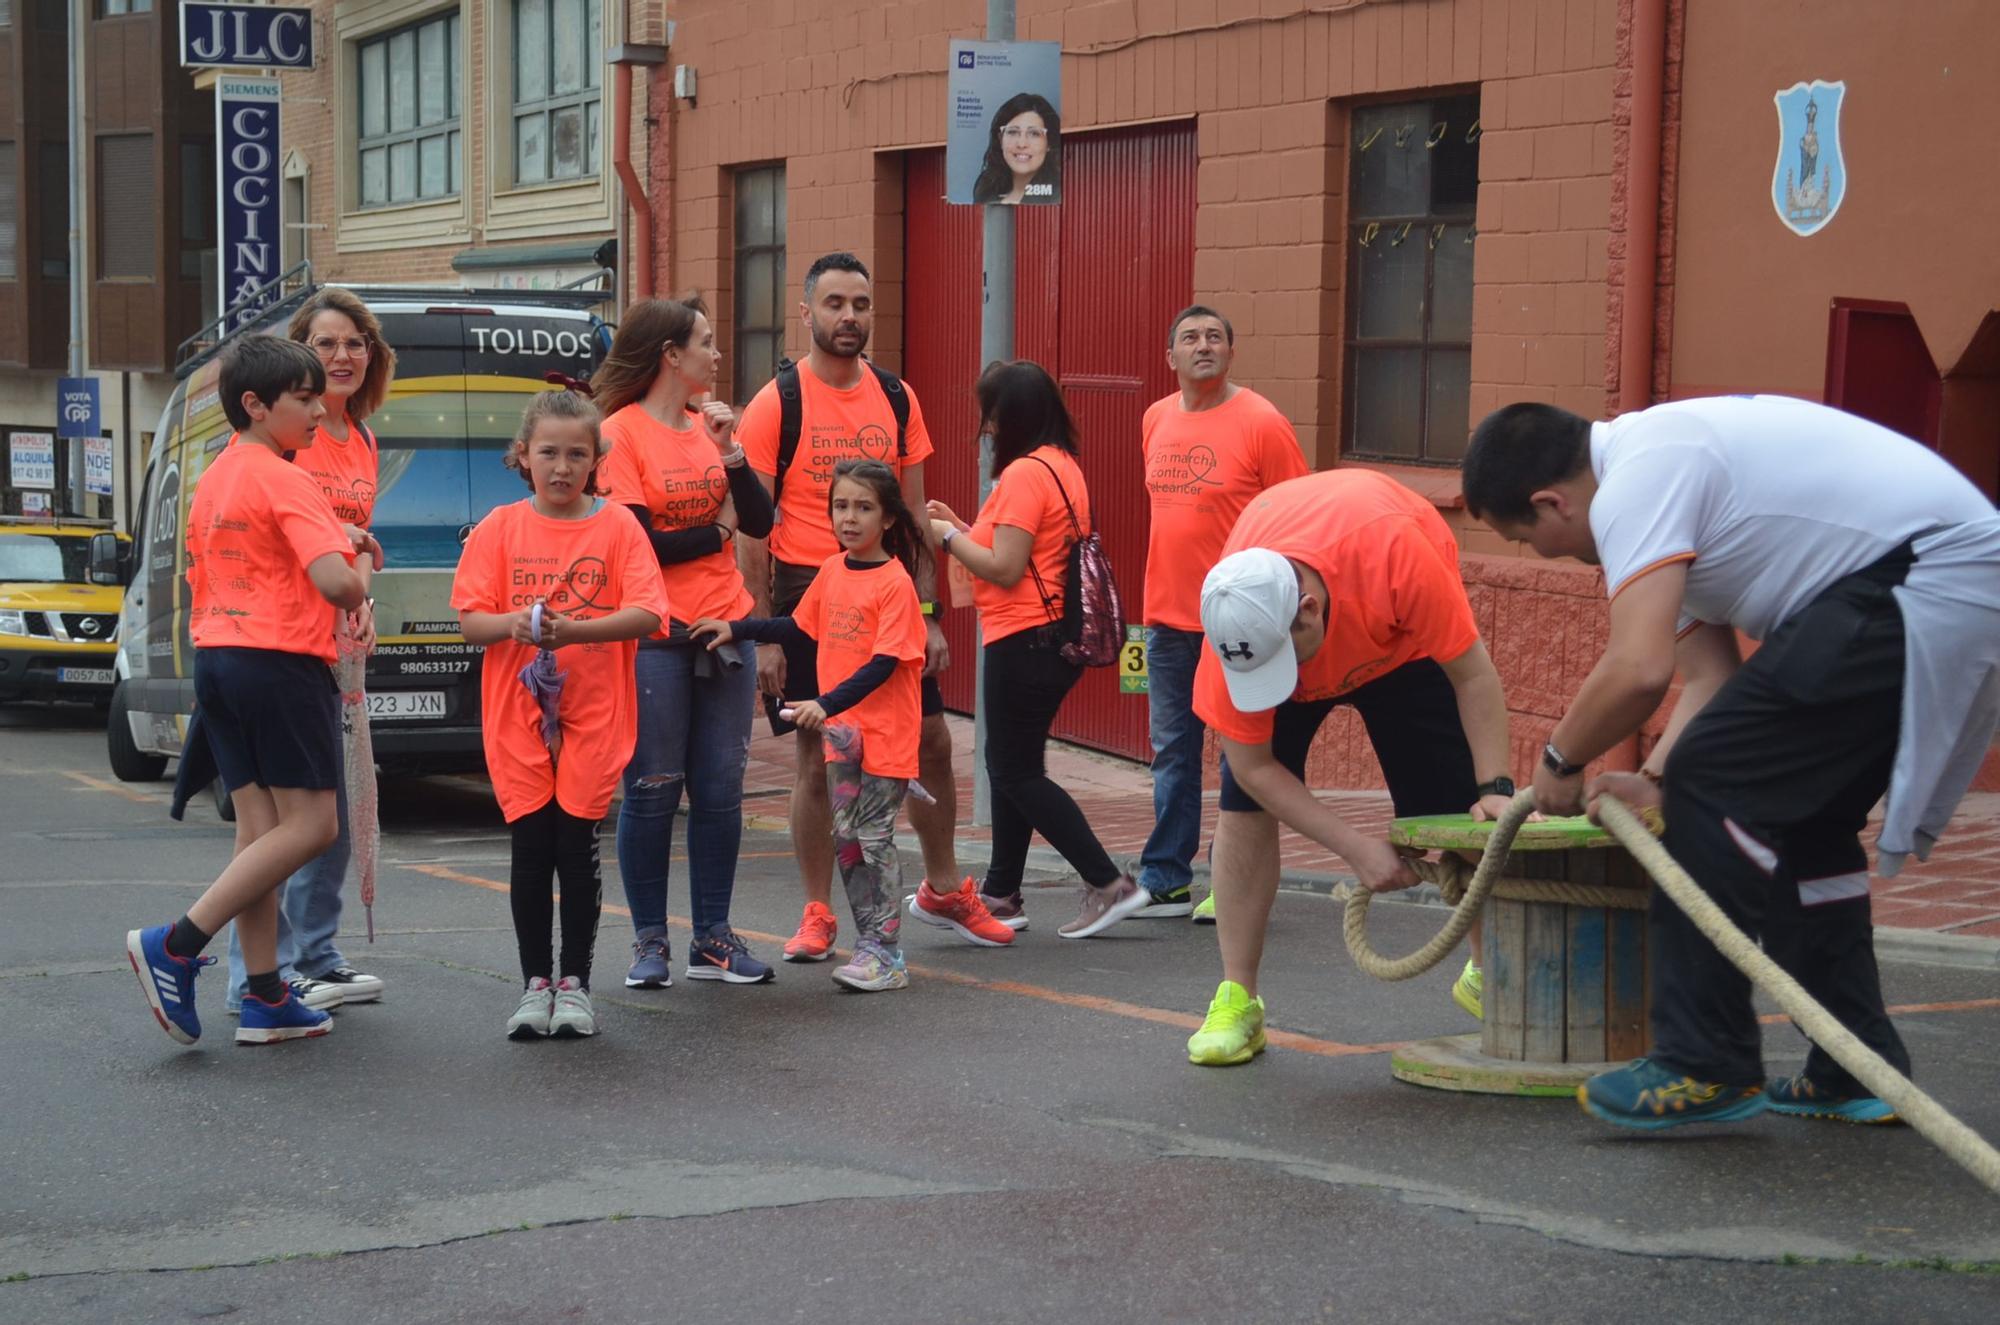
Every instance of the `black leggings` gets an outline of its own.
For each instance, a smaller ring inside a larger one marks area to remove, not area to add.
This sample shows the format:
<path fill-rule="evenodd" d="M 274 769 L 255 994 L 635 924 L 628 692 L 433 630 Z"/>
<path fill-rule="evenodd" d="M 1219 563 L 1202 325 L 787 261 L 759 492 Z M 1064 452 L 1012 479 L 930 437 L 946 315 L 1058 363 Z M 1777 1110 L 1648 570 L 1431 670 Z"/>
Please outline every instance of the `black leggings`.
<path fill-rule="evenodd" d="M 1037 832 L 1068 861 L 1086 883 L 1099 887 L 1117 880 L 1120 874 L 1071 796 L 1046 775 L 1044 754 L 1049 733 L 1060 706 L 1081 675 L 1081 668 L 1064 660 L 1044 630 L 1030 630 L 1008 636 L 985 646 L 984 704 L 986 715 L 985 759 L 992 790 L 992 853 L 982 893 L 1003 898 L 1020 890 L 1031 835 Z"/>
<path fill-rule="evenodd" d="M 601 873 L 597 837 L 599 823 L 570 815 L 552 798 L 545 806 L 511 823 L 512 851 L 510 878 L 510 901 L 524 983 L 538 977 L 554 981 L 553 930 L 555 919 L 555 881 L 561 881 L 561 975 L 577 977 L 585 990 L 589 987 L 593 950 L 601 909 Z"/>

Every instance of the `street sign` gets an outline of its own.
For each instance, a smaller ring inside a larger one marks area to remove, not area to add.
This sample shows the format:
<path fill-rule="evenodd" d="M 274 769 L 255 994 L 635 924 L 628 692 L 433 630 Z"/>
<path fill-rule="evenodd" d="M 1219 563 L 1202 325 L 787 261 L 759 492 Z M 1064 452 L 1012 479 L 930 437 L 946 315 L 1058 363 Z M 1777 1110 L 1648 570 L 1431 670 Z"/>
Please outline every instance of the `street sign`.
<path fill-rule="evenodd" d="M 1061 201 L 1060 42 L 1030 42 L 953 40 L 950 44 L 946 177 L 949 203 L 1055 204 Z"/>
<path fill-rule="evenodd" d="M 180 12 L 180 50 L 182 67 L 292 68 L 307 69 L 314 67 L 312 8 L 205 2 L 201 0 L 183 0 Z"/>
<path fill-rule="evenodd" d="M 218 199 L 220 246 L 219 316 L 227 316 L 234 305 L 246 295 L 273 281 L 279 273 L 280 201 L 280 83 L 275 79 L 223 75 L 216 81 L 217 137 L 219 146 Z M 238 308 L 236 323 L 225 332 L 246 324 L 259 309 Z"/>
<path fill-rule="evenodd" d="M 10 464 L 12 485 L 18 489 L 39 489 L 53 491 L 55 487 L 55 436 L 47 433 L 15 432 L 10 439 Z"/>
<path fill-rule="evenodd" d="M 73 378 L 63 377 L 58 379 L 57 408 L 58 419 L 57 434 L 60 438 L 94 437 L 101 433 L 99 381 L 93 377 Z"/>
<path fill-rule="evenodd" d="M 86 493 L 108 496 L 114 495 L 114 463 L 112 439 L 100 436 L 83 438 L 84 484 Z"/>

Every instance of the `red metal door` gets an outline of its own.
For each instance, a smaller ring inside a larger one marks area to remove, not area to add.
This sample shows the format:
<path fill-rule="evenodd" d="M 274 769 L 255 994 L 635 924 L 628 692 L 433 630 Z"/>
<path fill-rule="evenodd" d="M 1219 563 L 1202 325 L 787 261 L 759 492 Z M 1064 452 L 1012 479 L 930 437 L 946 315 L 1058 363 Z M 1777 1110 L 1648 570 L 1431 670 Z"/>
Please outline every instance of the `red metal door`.
<path fill-rule="evenodd" d="M 1835 297 L 1831 306 L 1825 388 L 1825 403 L 1879 423 L 1931 447 L 1937 446 L 1942 380 L 1907 304 Z"/>
<path fill-rule="evenodd" d="M 1044 364 L 1062 385 L 1078 429 L 1094 515 L 1135 623 L 1141 598 L 1149 517 L 1139 446 L 1143 410 L 1175 386 L 1164 355 L 1167 321 L 1192 298 L 1196 162 L 1194 126 L 1173 124 L 1073 136 L 1065 140 L 1064 199 L 1061 208 L 1023 208 L 1017 216 L 1016 353 Z M 922 401 L 939 455 L 927 467 L 927 484 L 968 518 L 977 505 L 976 409 L 970 390 L 978 370 L 979 213 L 943 203 L 943 153 L 912 153 L 906 167 L 906 371 Z M 1089 672 L 1058 719 L 1055 736 L 1142 760 L 1149 756 L 1144 698 L 1119 694 L 1113 668 Z M 971 708 L 972 667 L 954 667 L 943 683 L 948 705 Z M 956 659 L 971 659 L 971 613 L 955 613 L 947 628 Z"/>

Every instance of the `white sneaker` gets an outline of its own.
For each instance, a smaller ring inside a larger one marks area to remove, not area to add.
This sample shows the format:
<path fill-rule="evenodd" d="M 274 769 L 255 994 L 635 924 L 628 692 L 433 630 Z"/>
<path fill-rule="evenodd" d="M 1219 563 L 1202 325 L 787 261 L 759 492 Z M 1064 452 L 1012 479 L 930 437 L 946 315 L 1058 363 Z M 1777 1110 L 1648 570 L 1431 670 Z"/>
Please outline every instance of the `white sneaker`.
<path fill-rule="evenodd" d="M 557 1037 L 579 1037 L 595 1035 L 597 1028 L 594 1011 L 588 992 L 583 989 L 577 977 L 562 977 L 555 989 L 553 999 L 553 1011 L 548 1023 L 548 1033 Z"/>
<path fill-rule="evenodd" d="M 350 1004 L 379 1001 L 384 993 L 384 982 L 377 976 L 361 972 L 344 963 L 314 978 L 319 983 L 336 985 L 341 989 L 344 1002 Z"/>
<path fill-rule="evenodd" d="M 517 1010 L 506 1024 L 509 1039 L 523 1040 L 549 1036 L 555 1000 L 554 990 L 546 978 L 536 977 L 530 982 L 522 996 Z"/>

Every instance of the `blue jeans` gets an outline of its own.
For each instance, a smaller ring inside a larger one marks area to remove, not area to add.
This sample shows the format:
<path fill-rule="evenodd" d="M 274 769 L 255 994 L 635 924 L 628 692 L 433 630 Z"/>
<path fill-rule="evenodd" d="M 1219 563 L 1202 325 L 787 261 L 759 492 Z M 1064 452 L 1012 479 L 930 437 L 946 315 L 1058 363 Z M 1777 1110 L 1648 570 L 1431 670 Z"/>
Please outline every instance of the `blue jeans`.
<path fill-rule="evenodd" d="M 754 645 L 746 640 L 727 646 L 744 664 L 732 669 L 718 665 L 719 676 L 696 678 L 694 647 L 642 641 L 637 653 L 638 733 L 634 755 L 623 776 L 623 801 L 616 834 L 620 871 L 635 930 L 664 926 L 675 817 L 685 788 L 690 807 L 687 838 L 690 908 L 696 936 L 728 924 L 742 831 L 742 787 L 749 746 L 756 683 Z"/>
<path fill-rule="evenodd" d="M 1191 863 L 1199 847 L 1202 817 L 1202 766 L 1205 726 L 1193 710 L 1194 678 L 1204 639 L 1203 634 L 1164 626 L 1146 628 L 1149 693 L 1150 743 L 1155 756 L 1152 765 L 1155 825 L 1142 851 L 1139 883 L 1155 894 L 1166 894 L 1187 887 L 1192 881 Z"/>
<path fill-rule="evenodd" d="M 280 975 L 318 977 L 346 963 L 334 942 L 342 911 L 342 892 L 351 856 L 344 758 L 336 766 L 336 811 L 339 835 L 326 851 L 291 875 L 282 886 L 277 919 L 277 951 Z M 239 1007 L 248 981 L 236 925 L 230 924 L 227 1007 Z"/>

